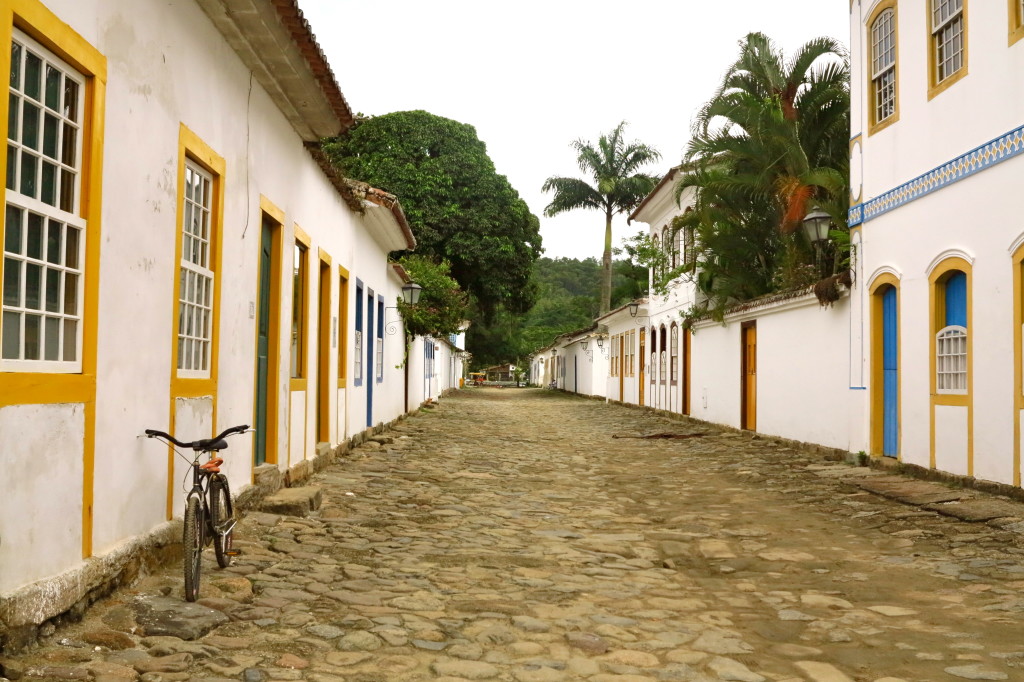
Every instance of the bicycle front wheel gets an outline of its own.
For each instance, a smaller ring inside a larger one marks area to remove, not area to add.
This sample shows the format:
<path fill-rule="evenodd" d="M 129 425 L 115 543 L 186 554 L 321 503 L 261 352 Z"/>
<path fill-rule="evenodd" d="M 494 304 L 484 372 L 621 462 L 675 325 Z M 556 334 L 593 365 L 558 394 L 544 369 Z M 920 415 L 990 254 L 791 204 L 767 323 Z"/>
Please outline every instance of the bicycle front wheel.
<path fill-rule="evenodd" d="M 218 476 L 211 480 L 209 490 L 211 526 L 213 533 L 213 544 L 218 565 L 222 568 L 228 567 L 232 561 L 233 526 L 235 522 L 228 484 L 226 478 Z"/>
<path fill-rule="evenodd" d="M 188 498 L 184 515 L 183 549 L 185 598 L 191 603 L 198 599 L 201 567 L 201 555 L 203 544 L 203 527 L 204 519 L 199 499 L 194 496 Z"/>

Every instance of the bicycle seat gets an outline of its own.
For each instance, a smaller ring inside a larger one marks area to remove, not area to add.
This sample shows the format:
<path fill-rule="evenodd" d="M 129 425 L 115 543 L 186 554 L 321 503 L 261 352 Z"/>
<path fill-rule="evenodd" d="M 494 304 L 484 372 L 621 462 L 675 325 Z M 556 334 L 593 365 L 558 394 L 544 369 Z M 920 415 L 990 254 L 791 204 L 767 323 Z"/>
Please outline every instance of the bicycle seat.
<path fill-rule="evenodd" d="M 221 438 L 222 439 L 207 439 L 196 441 L 193 446 L 195 450 L 199 450 L 213 452 L 222 450 L 227 448 L 228 445 L 225 439 Z"/>

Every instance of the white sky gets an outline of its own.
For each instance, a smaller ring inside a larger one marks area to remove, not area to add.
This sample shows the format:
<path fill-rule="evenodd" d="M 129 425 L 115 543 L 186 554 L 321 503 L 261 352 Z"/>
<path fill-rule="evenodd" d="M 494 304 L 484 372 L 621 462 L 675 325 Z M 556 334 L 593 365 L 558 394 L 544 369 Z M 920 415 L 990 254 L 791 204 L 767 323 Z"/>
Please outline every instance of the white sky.
<path fill-rule="evenodd" d="M 813 37 L 829 36 L 849 45 L 848 3 L 843 0 L 630 0 L 521 0 L 512 4 L 490 0 L 298 0 L 353 110 L 370 115 L 418 109 L 473 125 L 496 165 L 539 217 L 546 257 L 600 258 L 603 247 L 603 216 L 597 211 L 577 211 L 552 218 L 542 216 L 551 196 L 540 191 L 544 180 L 553 175 L 582 177 L 569 144 L 578 137 L 592 142 L 625 119 L 627 138 L 645 142 L 662 152 L 662 161 L 646 170 L 659 176 L 677 163 L 688 140 L 692 116 L 713 93 L 724 72 L 738 54 L 738 42 L 746 33 L 759 30 L 774 40 L 788 56 Z M 635 223 L 627 227 L 623 216 L 613 226 L 615 242 L 647 226 Z"/>

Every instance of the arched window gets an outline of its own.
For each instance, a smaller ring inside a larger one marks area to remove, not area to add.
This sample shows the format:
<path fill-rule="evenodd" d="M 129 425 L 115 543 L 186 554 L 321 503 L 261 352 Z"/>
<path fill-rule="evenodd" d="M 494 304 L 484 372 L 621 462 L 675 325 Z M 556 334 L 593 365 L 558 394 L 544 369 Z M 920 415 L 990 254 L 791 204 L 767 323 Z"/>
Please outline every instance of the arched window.
<path fill-rule="evenodd" d="M 671 383 L 674 385 L 678 383 L 679 353 L 679 343 L 678 326 L 674 322 L 671 327 L 670 338 L 670 347 L 671 351 L 670 364 L 670 371 Z"/>
<path fill-rule="evenodd" d="M 650 335 L 651 347 L 649 369 L 650 381 L 651 385 L 655 383 L 657 374 L 657 355 L 658 342 L 656 329 L 652 327 L 650 331 Z"/>
<path fill-rule="evenodd" d="M 661 383 L 665 383 L 667 379 L 667 346 L 666 339 L 667 331 L 665 327 L 661 325 L 660 332 L 660 355 L 659 370 Z"/>
<path fill-rule="evenodd" d="M 876 125 L 895 115 L 896 109 L 896 16 L 894 7 L 889 7 L 882 10 L 872 22 L 870 30 L 871 52 L 872 123 Z"/>
<path fill-rule="evenodd" d="M 935 335 L 936 389 L 938 393 L 953 394 L 966 394 L 968 385 L 967 356 L 968 333 L 967 326 L 967 278 L 964 272 L 953 269 L 948 276 L 939 282 L 943 307 L 943 315 L 940 321 L 945 324 Z"/>

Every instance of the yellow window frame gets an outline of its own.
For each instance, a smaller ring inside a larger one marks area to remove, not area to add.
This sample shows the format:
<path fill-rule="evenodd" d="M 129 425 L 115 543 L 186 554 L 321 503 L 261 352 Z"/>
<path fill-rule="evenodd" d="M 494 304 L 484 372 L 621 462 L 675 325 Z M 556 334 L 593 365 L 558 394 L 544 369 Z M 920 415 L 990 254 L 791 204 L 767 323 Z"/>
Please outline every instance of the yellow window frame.
<path fill-rule="evenodd" d="M 294 239 L 294 249 L 300 250 L 299 273 L 293 273 L 293 287 L 299 285 L 299 291 L 292 291 L 292 321 L 297 337 L 292 341 L 297 345 L 295 365 L 290 368 L 290 390 L 295 391 L 302 391 L 307 389 L 308 364 L 309 300 L 309 262 L 312 242 L 310 236 L 295 223 L 293 227 Z M 288 351 L 291 358 L 291 344 Z"/>
<path fill-rule="evenodd" d="M 1008 0 L 1008 22 L 1009 26 L 1008 41 L 1008 45 L 1012 45 L 1020 40 L 1024 37 L 1024 9 L 1022 9 L 1021 0 Z"/>
<path fill-rule="evenodd" d="M 935 35 L 933 31 L 932 14 L 932 0 L 927 0 L 925 3 L 928 51 L 927 68 L 928 97 L 929 101 L 943 92 L 968 74 L 969 54 L 968 50 L 969 44 L 968 0 L 963 0 L 961 13 L 962 21 L 962 38 L 963 44 L 961 68 L 940 82 L 937 80 L 936 65 Z"/>
<path fill-rule="evenodd" d="M 0 8 L 0 73 L 10 73 L 11 44 L 14 28 L 21 30 L 79 72 L 85 80 L 82 139 L 81 194 L 78 213 L 86 222 L 84 289 L 82 325 L 81 372 L 77 374 L 22 372 L 0 372 L 0 406 L 78 402 L 84 405 L 83 477 L 81 552 L 84 559 L 92 556 L 93 486 L 95 447 L 95 415 L 100 248 L 102 241 L 102 180 L 107 72 L 107 58 L 38 0 L 6 0 Z M 0 99 L 0 121 L 8 121 L 8 98 Z M 0 163 L 0 186 L 6 187 L 6 166 Z M 2 281 L 2 259 L 0 259 L 0 281 Z"/>
<path fill-rule="evenodd" d="M 900 52 L 898 10 L 898 0 L 884 0 L 875 7 L 865 24 L 866 64 L 866 100 L 868 104 L 868 135 L 870 136 L 897 122 L 900 116 L 900 85 L 899 62 Z M 893 13 L 893 30 L 896 49 L 894 68 L 894 111 L 892 115 L 881 121 L 876 120 L 877 103 L 873 76 L 872 28 L 882 12 L 890 9 Z"/>

